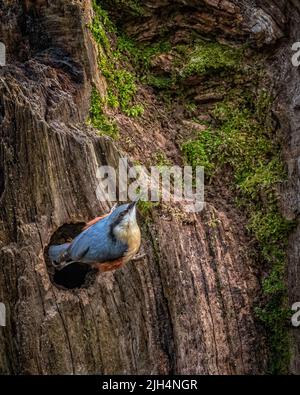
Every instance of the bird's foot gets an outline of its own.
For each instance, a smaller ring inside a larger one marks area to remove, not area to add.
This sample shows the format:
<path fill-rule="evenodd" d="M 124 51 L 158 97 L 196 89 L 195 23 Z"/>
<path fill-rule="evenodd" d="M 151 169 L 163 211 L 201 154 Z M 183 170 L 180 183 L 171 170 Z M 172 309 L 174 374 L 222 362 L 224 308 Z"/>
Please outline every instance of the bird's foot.
<path fill-rule="evenodd" d="M 51 261 L 52 266 L 57 270 L 61 270 L 60 269 L 61 264 L 55 261 Z"/>
<path fill-rule="evenodd" d="M 73 261 L 68 262 L 58 263 L 54 261 L 51 261 L 53 267 L 58 271 L 60 271 L 66 267 L 73 263 Z"/>
<path fill-rule="evenodd" d="M 142 259 L 146 257 L 146 253 L 141 253 L 135 256 L 130 260 L 134 261 L 137 261 Z"/>

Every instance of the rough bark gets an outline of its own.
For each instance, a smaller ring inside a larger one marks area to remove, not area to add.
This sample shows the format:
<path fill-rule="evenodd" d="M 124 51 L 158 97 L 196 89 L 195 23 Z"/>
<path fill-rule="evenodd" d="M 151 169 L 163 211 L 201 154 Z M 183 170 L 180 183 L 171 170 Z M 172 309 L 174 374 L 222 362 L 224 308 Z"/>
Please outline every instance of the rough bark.
<path fill-rule="evenodd" d="M 148 373 L 251 374 L 264 372 L 266 367 L 266 350 L 262 328 L 258 326 L 253 310 L 260 292 L 259 273 L 251 253 L 253 248 L 247 235 L 242 229 L 240 212 L 228 203 L 214 203 L 212 198 L 202 213 L 190 215 L 175 215 L 173 210 L 155 211 L 153 224 L 146 223 L 140 216 L 143 232 L 143 247 L 146 257 L 113 273 L 106 273 L 96 278 L 91 271 L 86 286 L 72 290 L 61 289 L 53 283 L 53 274 L 45 257 L 50 242 L 77 231 L 84 222 L 108 210 L 110 203 L 102 204 L 96 198 L 97 168 L 102 164 L 117 165 L 118 158 L 124 154 L 107 138 L 97 136 L 94 130 L 85 125 L 92 83 L 104 92 L 107 87 L 96 66 L 97 51 L 87 26 L 91 17 L 91 2 L 54 0 L 50 2 L 12 2 L 4 1 L 0 6 L 1 19 L 0 38 L 8 48 L 8 65 L 0 70 L 0 271 L 0 300 L 6 304 L 8 320 L 6 328 L 0 328 L 0 373 L 54 374 L 69 373 Z M 208 31 L 215 33 L 216 25 L 224 38 L 237 34 L 239 40 L 250 36 L 262 45 L 276 42 L 282 35 L 281 26 L 271 29 L 263 27 L 252 32 L 247 14 L 250 1 L 238 13 L 235 2 L 205 0 L 199 10 L 192 0 L 189 5 L 202 27 L 204 20 L 216 19 Z M 296 266 L 295 261 L 299 258 L 292 239 L 291 244 L 291 275 Z M 284 18 L 280 6 L 271 9 Z M 167 139 L 162 129 L 157 131 L 161 140 Z M 179 21 L 175 14 L 174 20 L 184 27 L 185 21 Z M 147 130 L 139 129 L 139 135 L 147 134 Z M 299 75 L 295 69 L 294 84 Z M 300 368 L 295 361 L 293 371 Z M 148 38 L 154 30 L 150 26 Z M 295 9 L 290 2 L 290 13 Z M 168 7 L 169 1 L 161 4 Z"/>
<path fill-rule="evenodd" d="M 291 51 L 292 45 L 299 41 L 300 6 L 297 1 L 292 1 L 288 2 L 279 2 L 280 9 L 286 13 L 287 17 L 286 34 L 286 38 L 279 47 L 276 52 L 276 56 L 272 65 L 272 69 L 278 92 L 279 93 L 274 111 L 280 122 L 282 133 L 285 138 L 283 148 L 284 155 L 288 170 L 288 180 L 282 187 L 282 209 L 287 218 L 295 219 L 296 226 L 289 239 L 287 277 L 290 305 L 300 301 L 300 289 L 299 285 L 300 257 L 299 245 L 300 239 L 299 214 L 299 170 L 300 172 L 299 161 L 300 154 L 299 145 L 300 111 L 300 88 L 299 81 L 300 79 L 299 68 L 293 66 L 291 59 L 295 52 Z M 296 374 L 300 374 L 300 333 L 298 328 L 291 328 L 293 351 L 290 368 L 291 373 Z"/>

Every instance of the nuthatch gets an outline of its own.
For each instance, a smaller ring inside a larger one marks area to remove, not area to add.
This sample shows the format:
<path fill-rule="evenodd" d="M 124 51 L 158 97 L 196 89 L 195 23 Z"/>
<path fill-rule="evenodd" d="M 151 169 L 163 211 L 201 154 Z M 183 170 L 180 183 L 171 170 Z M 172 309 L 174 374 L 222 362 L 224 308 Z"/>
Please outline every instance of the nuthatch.
<path fill-rule="evenodd" d="M 109 214 L 102 217 L 98 217 L 88 223 L 82 232 L 69 243 L 58 245 L 52 245 L 49 249 L 49 257 L 55 267 L 59 270 L 75 262 L 79 262 L 88 264 L 102 272 L 109 271 L 119 268 L 131 259 L 138 252 L 141 242 L 141 233 L 136 218 L 136 201 L 129 204 L 122 205 L 112 210 Z"/>

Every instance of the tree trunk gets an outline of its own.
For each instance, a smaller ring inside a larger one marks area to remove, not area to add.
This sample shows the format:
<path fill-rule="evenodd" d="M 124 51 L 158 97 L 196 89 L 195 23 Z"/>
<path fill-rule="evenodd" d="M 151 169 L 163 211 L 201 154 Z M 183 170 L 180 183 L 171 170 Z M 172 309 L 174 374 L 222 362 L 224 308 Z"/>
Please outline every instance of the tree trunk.
<path fill-rule="evenodd" d="M 0 69 L 0 300 L 5 304 L 7 312 L 7 326 L 0 329 L 0 372 L 6 374 L 78 374 L 89 373 L 112 374 L 121 373 L 146 374 L 253 374 L 266 372 L 267 354 L 264 331 L 256 319 L 254 309 L 261 291 L 260 272 L 252 253 L 255 249 L 244 227 L 243 214 L 228 201 L 210 197 L 204 211 L 198 214 L 176 215 L 166 208 L 154 211 L 152 223 L 139 216 L 143 237 L 142 249 L 146 256 L 114 272 L 97 275 L 90 269 L 74 265 L 63 274 L 56 273 L 47 260 L 47 247 L 53 242 L 65 240 L 77 234 L 85 222 L 110 210 L 111 203 L 98 201 L 96 190 L 98 185 L 97 170 L 102 164 L 117 167 L 119 157 L 124 157 L 125 146 L 99 135 L 86 122 L 92 85 L 105 94 L 107 82 L 97 69 L 97 49 L 88 26 L 92 17 L 91 1 L 16 1 L 3 0 L 0 4 L 1 25 L 0 38 L 7 47 L 7 66 Z M 236 11 L 234 2 L 225 1 L 214 9 L 213 1 L 204 0 L 202 11 L 220 20 L 222 35 L 235 35 L 240 42 L 250 36 L 246 4 L 242 18 Z M 146 122 L 132 132 L 137 141 L 141 137 L 140 147 L 151 145 L 151 140 L 145 138 L 150 124 Z M 281 27 L 279 23 L 259 39 L 267 41 L 261 45 L 271 44 L 281 38 Z M 291 241 L 290 272 L 294 273 L 299 256 L 295 251 L 299 230 Z M 169 138 L 160 124 L 157 134 L 164 142 Z M 291 84 L 295 90 L 299 75 L 295 68 Z M 137 146 L 132 154 L 134 159 L 144 157 Z M 290 2 L 288 12 L 292 15 L 298 6 Z M 293 362 L 293 372 L 299 372 L 299 363 Z M 279 14 L 281 8 L 274 5 L 273 11 Z M 287 116 L 286 106 L 281 112 L 282 117 Z M 293 274 L 290 281 L 297 281 Z"/>

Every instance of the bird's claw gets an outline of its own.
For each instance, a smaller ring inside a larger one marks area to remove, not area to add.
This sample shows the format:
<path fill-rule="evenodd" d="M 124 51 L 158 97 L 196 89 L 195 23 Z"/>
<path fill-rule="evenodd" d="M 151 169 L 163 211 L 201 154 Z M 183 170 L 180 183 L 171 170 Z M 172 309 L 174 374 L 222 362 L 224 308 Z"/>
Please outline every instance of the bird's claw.
<path fill-rule="evenodd" d="M 62 270 L 63 266 L 59 263 L 52 261 L 51 262 L 52 266 L 54 267 L 56 271 L 58 271 Z"/>
<path fill-rule="evenodd" d="M 145 256 L 146 258 L 146 254 L 144 253 L 140 253 L 142 254 L 139 254 L 135 256 L 130 260 L 135 261 L 137 261 L 144 258 Z"/>

